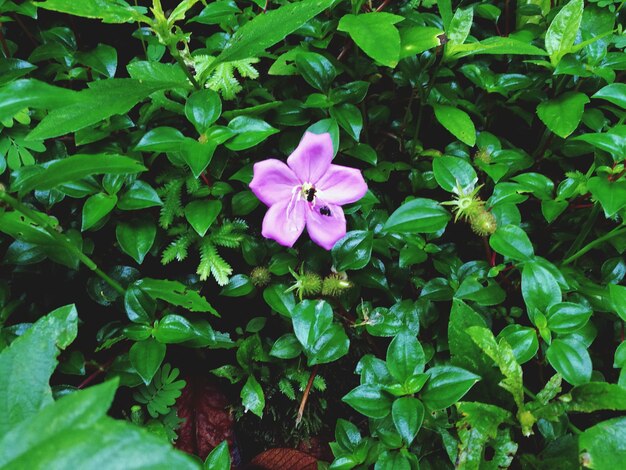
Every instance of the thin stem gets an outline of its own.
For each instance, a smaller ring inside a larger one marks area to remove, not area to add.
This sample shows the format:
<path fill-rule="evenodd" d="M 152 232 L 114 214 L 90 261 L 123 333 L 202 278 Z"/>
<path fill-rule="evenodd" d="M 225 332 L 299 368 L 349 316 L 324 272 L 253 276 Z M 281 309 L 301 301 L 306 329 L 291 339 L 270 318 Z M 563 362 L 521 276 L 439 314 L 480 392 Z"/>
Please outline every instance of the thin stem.
<path fill-rule="evenodd" d="M 619 226 L 614 229 L 603 236 L 596 239 L 586 245 L 571 256 L 565 259 L 562 264 L 565 265 L 569 264 L 577 259 L 595 247 L 610 239 L 623 234 L 626 234 L 626 226 Z"/>
<path fill-rule="evenodd" d="M 0 42 L 2 46 L 2 49 L 6 58 L 10 58 L 10 51 L 2 30 L 3 25 L 4 24 L 0 23 Z"/>
<path fill-rule="evenodd" d="M 69 251 L 75 256 L 88 268 L 96 274 L 121 295 L 125 295 L 125 290 L 123 286 L 115 280 L 110 277 L 99 268 L 96 263 L 83 253 L 68 237 L 61 233 L 59 233 L 49 220 L 5 192 L 3 188 L 0 188 L 0 200 L 7 204 L 14 210 L 20 213 L 46 230 L 53 239 Z"/>
<path fill-rule="evenodd" d="M 576 238 L 571 246 L 567 251 L 564 256 L 569 257 L 573 253 L 580 248 L 591 230 L 592 229 L 599 214 L 600 208 L 598 206 L 593 207 L 587 220 L 578 234 Z"/>
<path fill-rule="evenodd" d="M 429 97 L 436 80 L 437 75 L 443 62 L 443 51 L 442 55 L 437 64 L 434 68 L 430 79 L 425 92 L 420 93 L 418 116 L 413 139 L 414 143 L 418 139 L 423 115 L 423 110 Z M 420 90 L 419 86 L 417 90 Z"/>
<path fill-rule="evenodd" d="M 296 421 L 296 428 L 300 423 L 301 422 L 308 398 L 311 389 L 318 370 L 318 365 L 315 365 L 312 370 L 307 384 L 302 397 L 298 411 Z"/>
<path fill-rule="evenodd" d="M 197 90 L 201 89 L 200 85 L 186 65 L 183 59 L 178 51 L 175 46 L 170 46 L 169 51 L 170 49 L 170 54 L 174 57 L 177 63 L 184 72 L 190 81 Z"/>

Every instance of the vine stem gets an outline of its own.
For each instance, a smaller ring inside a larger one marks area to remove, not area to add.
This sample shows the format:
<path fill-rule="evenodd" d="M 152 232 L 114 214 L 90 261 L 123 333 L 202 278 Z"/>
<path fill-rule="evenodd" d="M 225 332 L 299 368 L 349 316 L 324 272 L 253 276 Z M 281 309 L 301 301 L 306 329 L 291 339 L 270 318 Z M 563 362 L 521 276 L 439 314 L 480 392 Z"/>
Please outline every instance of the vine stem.
<path fill-rule="evenodd" d="M 83 253 L 66 235 L 59 233 L 49 220 L 27 206 L 15 198 L 6 193 L 3 187 L 0 186 L 0 200 L 11 207 L 11 208 L 45 229 L 54 240 L 73 254 L 76 258 L 97 275 L 122 296 L 126 293 L 123 286 L 115 280 L 110 277 L 99 268 L 96 263 Z"/>
<path fill-rule="evenodd" d="M 170 53 L 175 59 L 180 68 L 182 69 L 196 90 L 200 90 L 201 86 L 200 85 L 186 65 L 183 59 L 178 51 L 175 46 L 169 46 Z"/>
<path fill-rule="evenodd" d="M 3 24 L 0 21 L 0 42 L 2 46 L 2 49 L 6 58 L 9 59 L 10 57 L 10 51 L 7 44 L 6 40 L 2 31 Z"/>
<path fill-rule="evenodd" d="M 296 419 L 296 427 L 298 427 L 303 417 L 304 412 L 308 398 L 311 389 L 315 378 L 317 374 L 318 366 L 319 365 L 315 365 L 312 370 L 301 400 Z"/>
<path fill-rule="evenodd" d="M 566 265 L 571 263 L 595 247 L 608 240 L 615 237 L 626 233 L 626 226 L 619 226 L 606 234 L 594 240 L 589 243 L 572 255 L 564 260 L 561 264 Z"/>

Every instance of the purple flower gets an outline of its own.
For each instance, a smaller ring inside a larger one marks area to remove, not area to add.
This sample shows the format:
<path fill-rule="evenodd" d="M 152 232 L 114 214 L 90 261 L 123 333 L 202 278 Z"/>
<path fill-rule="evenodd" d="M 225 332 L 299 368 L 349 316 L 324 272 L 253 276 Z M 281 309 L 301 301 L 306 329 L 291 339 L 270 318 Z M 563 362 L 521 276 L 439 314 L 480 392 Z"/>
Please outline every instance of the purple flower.
<path fill-rule="evenodd" d="M 249 186 L 256 196 L 269 207 L 263 221 L 262 235 L 290 248 L 303 232 L 305 225 L 312 241 L 329 251 L 346 233 L 346 221 L 341 205 L 355 202 L 362 198 L 367 190 L 367 186 L 359 170 L 331 163 L 334 153 L 330 133 L 316 134 L 306 132 L 298 146 L 288 158 L 286 164 L 276 159 L 268 159 L 254 165 L 254 176 Z"/>

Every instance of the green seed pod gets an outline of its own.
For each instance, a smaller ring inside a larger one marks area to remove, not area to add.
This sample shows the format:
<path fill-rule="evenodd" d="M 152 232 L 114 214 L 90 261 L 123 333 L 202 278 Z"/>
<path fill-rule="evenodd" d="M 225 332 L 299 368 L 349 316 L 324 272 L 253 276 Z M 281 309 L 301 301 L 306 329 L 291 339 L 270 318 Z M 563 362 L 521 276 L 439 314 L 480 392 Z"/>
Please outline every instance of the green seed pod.
<path fill-rule="evenodd" d="M 487 236 L 492 234 L 496 231 L 497 227 L 497 223 L 494 215 L 490 212 L 483 209 L 472 215 L 470 219 L 470 223 L 473 231 L 478 235 L 483 236 Z"/>

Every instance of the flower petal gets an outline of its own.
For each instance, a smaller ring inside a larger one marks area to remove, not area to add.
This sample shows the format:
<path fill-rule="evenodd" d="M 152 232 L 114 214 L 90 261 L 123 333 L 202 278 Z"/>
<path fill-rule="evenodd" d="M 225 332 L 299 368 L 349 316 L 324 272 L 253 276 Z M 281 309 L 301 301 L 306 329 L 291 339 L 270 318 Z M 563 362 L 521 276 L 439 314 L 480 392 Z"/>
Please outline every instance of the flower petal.
<path fill-rule="evenodd" d="M 320 192 L 319 197 L 330 203 L 342 205 L 358 201 L 364 196 L 368 189 L 360 170 L 343 166 L 331 164 L 326 172 L 317 183 L 316 187 Z"/>
<path fill-rule="evenodd" d="M 254 164 L 253 171 L 254 176 L 249 186 L 255 195 L 264 203 L 269 206 L 281 201 L 290 201 L 294 188 L 300 184 L 298 179 L 292 170 L 283 162 L 276 159 L 269 159 Z"/>
<path fill-rule="evenodd" d="M 326 205 L 318 203 L 315 207 L 307 206 L 306 219 L 306 225 L 310 238 L 317 244 L 327 250 L 331 250 L 335 243 L 346 234 L 346 221 L 343 211 L 340 206 L 329 204 Z M 319 211 L 325 212 L 324 208 L 331 213 L 325 215 Z"/>
<path fill-rule="evenodd" d="M 334 156 L 333 144 L 329 133 L 319 134 L 314 134 L 310 132 L 306 132 L 303 137 L 298 146 L 288 158 L 286 162 L 299 178 L 302 183 L 308 183 L 315 184 L 324 174 L 327 170 Z"/>
<path fill-rule="evenodd" d="M 262 227 L 262 235 L 266 238 L 274 240 L 284 246 L 291 247 L 297 240 L 303 231 L 305 224 L 307 206 L 305 201 L 295 201 L 290 208 L 290 200 L 287 199 L 272 205 L 268 210 L 263 220 Z"/>

